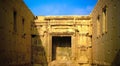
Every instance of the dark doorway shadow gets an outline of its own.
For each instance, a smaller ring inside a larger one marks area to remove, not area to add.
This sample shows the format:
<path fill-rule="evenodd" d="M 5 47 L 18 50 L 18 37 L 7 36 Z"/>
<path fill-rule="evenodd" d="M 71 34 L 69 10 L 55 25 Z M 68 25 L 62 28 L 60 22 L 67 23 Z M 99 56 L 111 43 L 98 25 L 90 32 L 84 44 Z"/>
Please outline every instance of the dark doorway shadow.
<path fill-rule="evenodd" d="M 71 37 L 69 36 L 59 37 L 61 36 L 53 36 L 52 39 L 52 60 L 56 60 L 64 58 L 63 57 L 67 59 L 70 58 L 71 54 Z"/>

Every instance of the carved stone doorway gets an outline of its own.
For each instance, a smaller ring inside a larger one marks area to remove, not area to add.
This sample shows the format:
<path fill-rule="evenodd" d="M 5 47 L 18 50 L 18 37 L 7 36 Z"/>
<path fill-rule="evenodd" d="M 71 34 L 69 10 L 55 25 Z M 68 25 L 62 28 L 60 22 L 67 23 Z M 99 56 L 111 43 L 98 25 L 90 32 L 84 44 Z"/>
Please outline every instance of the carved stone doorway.
<path fill-rule="evenodd" d="M 61 36 L 63 37 L 59 36 L 52 36 L 52 61 L 55 60 L 69 60 L 71 56 L 72 53 L 71 48 L 71 36 Z"/>

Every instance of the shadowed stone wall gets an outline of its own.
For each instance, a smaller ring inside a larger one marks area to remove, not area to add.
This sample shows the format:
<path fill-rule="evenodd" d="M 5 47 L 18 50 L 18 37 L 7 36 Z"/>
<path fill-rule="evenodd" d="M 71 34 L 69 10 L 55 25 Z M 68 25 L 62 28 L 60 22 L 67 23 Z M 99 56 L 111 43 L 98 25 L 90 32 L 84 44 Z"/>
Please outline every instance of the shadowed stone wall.
<path fill-rule="evenodd" d="M 97 4 L 90 15 L 86 16 L 38 16 L 34 18 L 34 16 L 26 6 L 23 2 L 22 0 L 0 0 L 0 51 L 0 66 L 80 66 L 89 66 L 92 64 L 98 66 L 120 66 L 120 28 L 120 20 L 119 16 L 120 12 L 119 5 L 120 7 L 120 1 L 118 0 L 98 0 Z M 63 51 L 67 45 L 65 45 L 61 48 L 56 49 L 57 46 L 60 47 L 61 40 L 56 41 L 58 40 L 56 38 L 55 40 L 51 39 L 55 36 L 58 37 L 65 37 L 70 36 L 71 38 L 70 42 L 68 39 L 62 40 L 62 44 L 66 44 L 66 40 L 71 43 L 70 53 L 71 53 L 69 58 L 67 58 L 63 55 L 65 57 L 61 57 L 57 55 L 56 54 L 60 52 L 66 55 L 66 51 L 70 51 L 68 50 Z M 54 56 L 54 52 L 56 52 L 55 55 L 57 57 L 52 57 Z M 55 59 L 53 61 L 53 58 L 57 58 Z"/>
<path fill-rule="evenodd" d="M 22 0 L 0 0 L 0 66 L 30 66 L 31 64 L 31 22 L 33 22 L 34 15 L 33 15 L 23 2 Z"/>
<path fill-rule="evenodd" d="M 119 13 L 120 15 L 120 10 L 119 5 L 120 7 L 120 1 L 118 0 L 99 0 L 97 4 L 92 12 L 90 16 L 92 17 L 92 23 L 93 25 L 92 32 L 93 30 L 92 34 L 93 38 L 92 39 L 92 43 L 93 49 L 92 54 L 93 63 L 97 65 L 108 66 L 119 66 L 120 64 L 120 18 Z"/>

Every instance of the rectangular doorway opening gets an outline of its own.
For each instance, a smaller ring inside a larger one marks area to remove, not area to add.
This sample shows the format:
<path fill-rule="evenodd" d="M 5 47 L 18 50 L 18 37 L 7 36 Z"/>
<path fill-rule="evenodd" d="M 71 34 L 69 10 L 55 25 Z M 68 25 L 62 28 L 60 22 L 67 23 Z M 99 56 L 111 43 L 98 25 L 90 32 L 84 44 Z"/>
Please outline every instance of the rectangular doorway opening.
<path fill-rule="evenodd" d="M 69 60 L 71 56 L 71 36 L 61 36 L 63 37 L 59 36 L 52 36 L 52 61 L 55 60 Z"/>

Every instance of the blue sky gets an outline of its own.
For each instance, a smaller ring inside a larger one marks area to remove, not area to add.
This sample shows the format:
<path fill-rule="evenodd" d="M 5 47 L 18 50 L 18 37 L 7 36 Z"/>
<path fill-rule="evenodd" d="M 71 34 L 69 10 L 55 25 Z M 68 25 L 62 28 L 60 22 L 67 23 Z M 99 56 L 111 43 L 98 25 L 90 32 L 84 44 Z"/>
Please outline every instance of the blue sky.
<path fill-rule="evenodd" d="M 93 9 L 96 4 L 98 0 L 24 0 L 25 3 L 28 7 L 33 13 L 34 15 L 38 16 L 43 15 L 41 16 L 54 15 L 89 15 Z"/>

